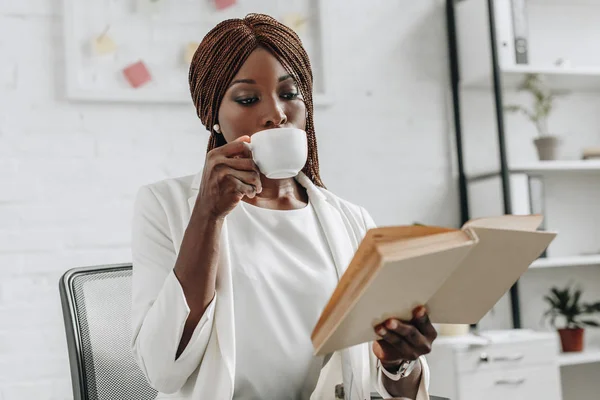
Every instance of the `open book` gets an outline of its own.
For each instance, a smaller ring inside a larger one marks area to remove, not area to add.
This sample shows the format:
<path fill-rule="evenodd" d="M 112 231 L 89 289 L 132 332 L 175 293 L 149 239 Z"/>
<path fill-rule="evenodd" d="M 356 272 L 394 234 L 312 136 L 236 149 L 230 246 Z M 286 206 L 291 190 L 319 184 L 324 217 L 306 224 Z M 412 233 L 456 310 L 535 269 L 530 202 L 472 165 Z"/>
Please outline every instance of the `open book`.
<path fill-rule="evenodd" d="M 506 215 L 497 217 L 475 219 L 468 222 L 460 229 L 425 226 L 407 226 L 374 228 L 368 231 L 346 271 L 341 278 L 311 335 L 316 354 L 325 354 L 354 345 L 379 339 L 372 327 L 392 317 L 407 320 L 412 319 L 412 310 L 419 305 L 426 305 L 432 323 L 475 324 L 486 314 L 543 252 L 554 238 L 557 233 L 537 230 L 543 220 L 541 215 Z"/>

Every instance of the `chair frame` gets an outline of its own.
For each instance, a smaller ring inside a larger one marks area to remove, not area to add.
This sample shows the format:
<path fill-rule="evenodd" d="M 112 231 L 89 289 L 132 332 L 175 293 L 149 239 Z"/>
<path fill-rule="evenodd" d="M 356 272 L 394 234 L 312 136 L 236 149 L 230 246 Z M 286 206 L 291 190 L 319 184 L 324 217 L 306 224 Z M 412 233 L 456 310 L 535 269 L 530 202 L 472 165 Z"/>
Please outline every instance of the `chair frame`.
<path fill-rule="evenodd" d="M 86 275 L 96 272 L 108 272 L 128 270 L 132 269 L 132 263 L 123 263 L 121 264 L 114 264 L 83 267 L 78 267 L 67 270 L 61 277 L 59 281 L 59 289 L 67 344 L 72 385 L 74 400 L 88 400 L 88 380 L 86 376 L 81 338 L 79 333 L 81 328 L 77 316 L 76 304 L 75 304 L 73 283 L 75 278 L 81 275 Z"/>

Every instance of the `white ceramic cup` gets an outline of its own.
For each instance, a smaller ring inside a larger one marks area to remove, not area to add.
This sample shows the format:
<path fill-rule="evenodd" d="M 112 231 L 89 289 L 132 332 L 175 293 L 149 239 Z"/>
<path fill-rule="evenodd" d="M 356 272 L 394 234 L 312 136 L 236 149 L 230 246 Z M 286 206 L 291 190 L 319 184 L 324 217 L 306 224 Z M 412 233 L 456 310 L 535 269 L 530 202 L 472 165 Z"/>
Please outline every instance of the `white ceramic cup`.
<path fill-rule="evenodd" d="M 267 178 L 274 179 L 282 179 L 294 177 L 300 172 L 306 163 L 308 152 L 308 147 L 306 131 L 296 128 L 275 128 L 261 131 L 254 133 L 251 137 L 250 147 L 253 154 L 253 158 L 259 169 Z"/>

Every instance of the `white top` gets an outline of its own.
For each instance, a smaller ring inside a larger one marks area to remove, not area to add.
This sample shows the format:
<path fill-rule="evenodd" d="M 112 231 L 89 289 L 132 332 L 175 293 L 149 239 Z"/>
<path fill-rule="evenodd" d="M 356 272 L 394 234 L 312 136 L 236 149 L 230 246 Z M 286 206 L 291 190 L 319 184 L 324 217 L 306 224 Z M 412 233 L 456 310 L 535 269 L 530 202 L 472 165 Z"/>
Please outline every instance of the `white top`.
<path fill-rule="evenodd" d="M 236 366 L 234 400 L 278 398 L 308 399 L 315 388 L 323 363 L 323 357 L 314 357 L 310 334 L 338 281 L 337 273 L 327 241 L 311 204 L 301 209 L 281 211 L 261 208 L 242 202 L 228 215 L 228 234 L 231 245 L 230 257 L 232 269 L 236 347 Z"/>

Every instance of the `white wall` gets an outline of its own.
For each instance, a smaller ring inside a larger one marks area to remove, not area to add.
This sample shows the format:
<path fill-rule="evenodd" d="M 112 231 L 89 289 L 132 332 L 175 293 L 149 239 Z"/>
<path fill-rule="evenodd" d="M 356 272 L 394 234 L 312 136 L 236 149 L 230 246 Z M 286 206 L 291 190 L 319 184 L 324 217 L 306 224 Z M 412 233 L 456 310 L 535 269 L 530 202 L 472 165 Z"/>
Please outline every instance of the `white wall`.
<path fill-rule="evenodd" d="M 58 277 L 69 267 L 129 261 L 129 225 L 133 195 L 141 184 L 167 177 L 193 173 L 202 165 L 207 137 L 191 106 L 178 106 L 69 104 L 61 100 L 63 59 L 59 0 L 1 0 L 0 9 L 0 400 L 71 399 L 67 355 L 57 287 Z M 447 71 L 444 12 L 441 1 L 336 0 L 336 17 L 331 21 L 334 106 L 315 111 L 323 178 L 330 189 L 348 199 L 368 207 L 379 224 L 423 222 L 450 225 L 458 224 L 457 193 L 451 177 L 451 153 L 446 124 Z"/>

